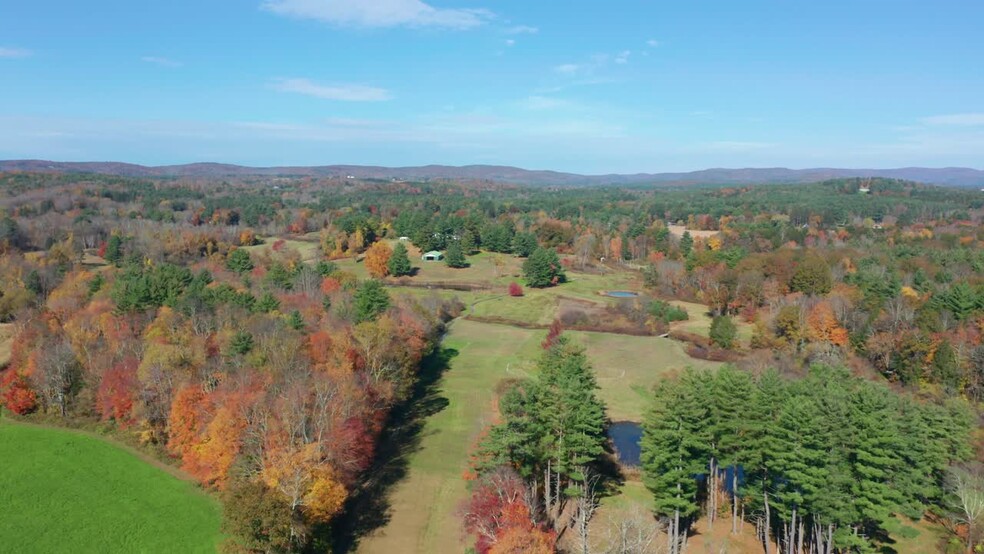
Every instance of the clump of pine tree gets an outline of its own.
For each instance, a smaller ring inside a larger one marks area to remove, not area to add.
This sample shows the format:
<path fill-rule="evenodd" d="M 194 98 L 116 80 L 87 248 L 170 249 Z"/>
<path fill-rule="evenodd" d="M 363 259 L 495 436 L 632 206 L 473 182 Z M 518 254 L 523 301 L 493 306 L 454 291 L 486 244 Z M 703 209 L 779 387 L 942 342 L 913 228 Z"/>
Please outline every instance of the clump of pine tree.
<path fill-rule="evenodd" d="M 653 406 L 643 423 L 642 462 L 646 485 L 653 494 L 655 511 L 667 524 L 670 554 L 677 554 L 684 548 L 689 527 L 704 509 L 712 526 L 722 501 L 730 504 L 733 533 L 742 519 L 754 522 L 766 554 L 778 543 L 781 552 L 796 554 L 807 552 L 872 552 L 901 514 L 918 520 L 932 506 L 943 506 L 948 465 L 970 457 L 971 412 L 965 403 L 954 400 L 942 405 L 922 403 L 878 385 L 852 377 L 846 370 L 815 366 L 806 379 L 786 382 L 774 370 L 756 378 L 727 366 L 716 372 L 687 371 L 677 380 L 664 381 L 655 391 Z"/>
<path fill-rule="evenodd" d="M 589 470 L 604 454 L 607 441 L 605 407 L 596 394 L 598 386 L 584 350 L 560 333 L 546 346 L 536 365 L 536 378 L 521 382 L 504 394 L 499 403 L 502 423 L 493 426 L 480 446 L 476 468 L 482 474 L 503 466 L 514 467 L 526 481 L 544 512 L 533 515 L 552 521 L 564 513 L 564 506 L 569 500 L 582 494 L 587 483 Z"/>

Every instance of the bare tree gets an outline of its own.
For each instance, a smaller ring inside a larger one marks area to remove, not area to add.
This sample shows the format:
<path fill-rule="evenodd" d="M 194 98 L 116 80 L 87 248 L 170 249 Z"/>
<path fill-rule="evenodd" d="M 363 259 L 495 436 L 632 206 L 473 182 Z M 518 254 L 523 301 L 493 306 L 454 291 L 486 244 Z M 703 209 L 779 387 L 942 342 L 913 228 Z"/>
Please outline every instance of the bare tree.
<path fill-rule="evenodd" d="M 67 340 L 60 340 L 39 350 L 38 373 L 35 377 L 40 392 L 45 401 L 49 406 L 53 404 L 58 406 L 62 417 L 67 416 L 67 407 L 68 401 L 75 391 L 80 383 L 81 377 L 81 367 L 70 345 Z"/>
<path fill-rule="evenodd" d="M 651 513 L 640 507 L 635 507 L 629 511 L 611 515 L 608 522 L 604 554 L 662 554 L 666 552 L 666 548 L 657 540 L 660 534 L 660 525 Z"/>
<path fill-rule="evenodd" d="M 581 554 L 590 554 L 591 550 L 589 542 L 589 523 L 598 507 L 597 488 L 600 476 L 589 468 L 583 466 L 580 470 L 584 478 L 580 488 L 580 493 L 575 501 L 575 510 L 572 515 L 572 523 L 577 530 L 581 545 Z"/>
<path fill-rule="evenodd" d="M 984 518 L 984 465 L 979 462 L 951 468 L 947 480 L 947 487 L 954 497 L 954 510 L 960 522 L 967 525 L 967 542 L 966 553 L 971 554 L 976 544 L 976 532 L 979 524 Z"/>

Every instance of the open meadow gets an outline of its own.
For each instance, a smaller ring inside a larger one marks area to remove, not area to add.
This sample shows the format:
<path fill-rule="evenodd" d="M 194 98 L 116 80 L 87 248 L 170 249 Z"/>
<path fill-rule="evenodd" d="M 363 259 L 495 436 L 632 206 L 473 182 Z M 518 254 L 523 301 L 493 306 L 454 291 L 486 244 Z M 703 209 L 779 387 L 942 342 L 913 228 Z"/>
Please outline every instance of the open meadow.
<path fill-rule="evenodd" d="M 3 515 L 0 519 L 0 550 L 22 553 L 82 552 L 105 553 L 214 553 L 221 539 L 219 505 L 190 482 L 184 481 L 122 449 L 101 439 L 78 432 L 0 421 L 0 504 Z"/>
<path fill-rule="evenodd" d="M 457 508 L 467 496 L 467 475 L 470 454 L 483 429 L 494 422 L 496 386 L 505 379 L 532 376 L 532 362 L 539 353 L 544 331 L 458 319 L 453 323 L 443 345 L 453 353 L 449 367 L 437 385 L 440 395 L 448 402 L 445 407 L 425 421 L 419 448 L 410 455 L 408 476 L 395 486 L 389 497 L 390 514 L 389 523 L 361 542 L 358 552 L 377 553 L 401 551 L 426 552 L 461 552 L 467 546 L 462 538 Z M 639 420 L 646 407 L 645 393 L 665 372 L 691 366 L 708 367 L 718 364 L 689 359 L 679 343 L 666 339 L 588 332 L 567 332 L 572 339 L 585 346 L 598 378 L 601 398 L 607 403 L 611 419 Z"/>
<path fill-rule="evenodd" d="M 14 335 L 14 324 L 4 323 L 6 324 L 0 324 L 0 368 L 6 366 L 10 359 L 12 346 Z"/>

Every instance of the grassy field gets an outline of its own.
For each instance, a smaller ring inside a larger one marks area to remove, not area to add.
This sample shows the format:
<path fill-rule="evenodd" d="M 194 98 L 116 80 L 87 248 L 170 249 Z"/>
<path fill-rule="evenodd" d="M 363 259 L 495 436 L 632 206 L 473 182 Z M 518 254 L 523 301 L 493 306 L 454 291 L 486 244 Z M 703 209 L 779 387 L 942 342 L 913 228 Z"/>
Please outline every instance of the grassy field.
<path fill-rule="evenodd" d="M 290 239 L 285 239 L 284 248 L 297 250 L 303 262 L 316 262 L 321 256 L 318 241 L 316 233 L 312 238 L 310 233 L 304 240 Z M 274 237 L 267 237 L 263 239 L 263 243 L 258 245 L 243 247 L 246 250 L 252 253 L 269 253 L 273 245 L 279 239 Z"/>
<path fill-rule="evenodd" d="M 45 428 L 0 421 L 0 504 L 3 514 L 0 520 L 0 550 L 19 553 L 86 552 L 111 553 L 171 552 L 178 553 L 215 552 L 220 539 L 220 509 L 218 503 L 203 494 L 193 484 L 183 481 L 121 449 L 100 439 L 71 431 Z"/>
<path fill-rule="evenodd" d="M 682 343 L 669 339 L 656 337 L 642 337 L 604 333 L 568 331 L 564 332 L 586 347 L 587 353 L 595 371 L 600 389 L 599 396 L 606 404 L 609 418 L 614 421 L 625 420 L 640 421 L 648 407 L 648 392 L 661 377 L 669 372 L 691 367 L 700 369 L 719 367 L 720 363 L 694 359 L 687 355 Z"/>
<path fill-rule="evenodd" d="M 458 352 L 438 385 L 448 405 L 425 422 L 420 447 L 410 456 L 408 476 L 392 490 L 389 500 L 391 517 L 387 525 L 362 541 L 357 551 L 366 553 L 403 552 L 462 552 L 466 545 L 461 542 L 460 520 L 455 511 L 467 494 L 465 475 L 470 453 L 482 429 L 493 421 L 495 387 L 504 378 L 528 377 L 546 332 L 458 319 L 452 326 L 443 346 Z M 598 375 L 601 396 L 609 405 L 609 414 L 614 419 L 639 419 L 645 408 L 644 392 L 654 384 L 662 372 L 687 365 L 710 364 L 689 359 L 678 344 L 665 339 L 584 332 L 569 332 L 570 336 L 585 346 Z"/>
<path fill-rule="evenodd" d="M 710 327 L 712 322 L 712 317 L 707 314 L 709 309 L 707 305 L 676 300 L 673 300 L 669 303 L 683 308 L 687 310 L 690 319 L 673 323 L 672 328 L 681 330 L 706 337 L 709 336 Z M 743 346 L 747 346 L 751 338 L 753 330 L 753 326 L 738 317 L 731 317 L 737 328 L 739 343 Z"/>
<path fill-rule="evenodd" d="M 14 324 L 0 324 L 0 370 L 9 362 L 14 335 Z"/>

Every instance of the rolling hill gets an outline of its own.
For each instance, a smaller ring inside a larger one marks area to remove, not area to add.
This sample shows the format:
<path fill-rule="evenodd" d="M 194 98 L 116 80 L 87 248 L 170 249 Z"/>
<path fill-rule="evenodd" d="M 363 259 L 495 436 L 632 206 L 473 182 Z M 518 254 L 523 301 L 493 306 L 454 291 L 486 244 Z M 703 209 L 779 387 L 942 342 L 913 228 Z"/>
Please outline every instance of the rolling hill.
<path fill-rule="evenodd" d="M 60 162 L 40 160 L 0 160 L 0 171 L 43 171 L 92 173 L 139 177 L 302 176 L 325 177 L 353 177 L 362 179 L 453 180 L 475 180 L 528 185 L 565 186 L 664 184 L 669 185 L 704 184 L 736 185 L 762 183 L 804 183 L 844 177 L 881 177 L 902 179 L 942 185 L 970 187 L 984 186 L 984 171 L 970 168 L 927 168 L 915 167 L 888 169 L 854 169 L 832 168 L 793 169 L 783 168 L 717 168 L 688 172 L 588 175 L 543 170 L 530 170 L 508 166 L 477 165 L 457 166 L 433 165 L 406 167 L 360 166 L 354 165 L 253 167 L 216 163 L 198 163 L 162 166 L 147 166 L 117 162 Z"/>

